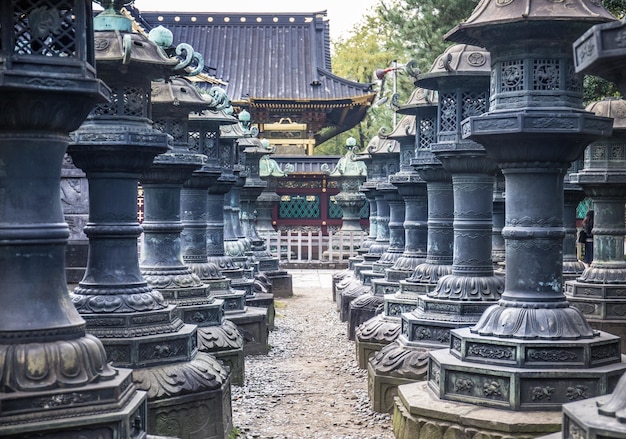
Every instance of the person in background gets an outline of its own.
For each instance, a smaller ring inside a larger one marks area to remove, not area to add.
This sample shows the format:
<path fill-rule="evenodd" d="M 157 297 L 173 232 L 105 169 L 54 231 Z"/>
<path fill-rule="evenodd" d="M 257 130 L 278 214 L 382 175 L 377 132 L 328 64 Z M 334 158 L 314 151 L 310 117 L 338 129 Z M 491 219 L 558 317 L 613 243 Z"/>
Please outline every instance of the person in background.
<path fill-rule="evenodd" d="M 583 261 L 588 268 L 593 260 L 593 237 L 592 232 L 594 225 L 594 210 L 588 210 L 582 222 L 582 229 L 581 234 L 584 235 L 584 257 Z M 582 239 L 579 240 L 582 242 Z"/>

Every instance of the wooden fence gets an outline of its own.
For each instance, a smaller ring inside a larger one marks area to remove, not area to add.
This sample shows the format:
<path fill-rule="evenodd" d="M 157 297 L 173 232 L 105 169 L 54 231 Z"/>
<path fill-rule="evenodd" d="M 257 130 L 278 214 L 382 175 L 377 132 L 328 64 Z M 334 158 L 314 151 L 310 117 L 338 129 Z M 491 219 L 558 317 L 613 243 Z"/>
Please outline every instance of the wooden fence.
<path fill-rule="evenodd" d="M 263 237 L 266 242 L 266 247 L 283 262 L 296 263 L 322 263 L 344 262 L 349 258 L 356 255 L 356 251 L 361 247 L 368 234 L 367 232 L 338 232 L 334 233 L 330 231 L 325 235 L 320 231 L 313 232 L 291 231 L 283 232 L 279 231 L 273 234 L 268 234 Z"/>

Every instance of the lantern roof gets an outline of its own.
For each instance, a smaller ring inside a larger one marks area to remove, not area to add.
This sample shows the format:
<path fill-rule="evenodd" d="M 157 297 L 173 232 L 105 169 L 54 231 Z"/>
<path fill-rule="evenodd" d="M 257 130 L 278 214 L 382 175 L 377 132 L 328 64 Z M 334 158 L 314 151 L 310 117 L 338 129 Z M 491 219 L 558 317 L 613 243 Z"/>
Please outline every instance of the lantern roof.
<path fill-rule="evenodd" d="M 429 108 L 436 107 L 438 102 L 438 95 L 436 91 L 432 90 L 428 90 L 417 86 L 413 91 L 407 102 L 399 107 L 399 108 L 396 112 L 399 114 L 411 114 L 413 115 L 420 111 L 421 108 Z"/>
<path fill-rule="evenodd" d="M 481 0 L 468 19 L 454 28 L 445 35 L 446 40 L 460 43 L 476 45 L 486 45 L 487 40 L 496 43 L 501 42 L 502 35 L 498 32 L 502 26 L 512 30 L 512 25 L 519 24 L 515 27 L 516 31 L 508 34 L 510 38 L 508 44 L 513 44 L 517 40 L 524 38 L 545 38 L 558 32 L 566 31 L 575 37 L 579 35 L 592 25 L 616 19 L 602 5 L 601 1 L 577 0 L 558 1 L 552 0 Z"/>
<path fill-rule="evenodd" d="M 613 130 L 626 130 L 626 101 L 622 99 L 613 98 L 611 99 L 605 99 L 589 104 L 585 110 L 591 112 L 598 116 L 609 117 L 613 118 Z"/>
<path fill-rule="evenodd" d="M 151 85 L 151 101 L 155 112 L 168 112 L 169 107 L 174 108 L 176 112 L 187 113 L 194 111 L 202 111 L 211 105 L 211 101 L 203 98 L 193 83 L 182 77 L 175 77 L 168 80 L 153 81 Z"/>
<path fill-rule="evenodd" d="M 435 61 L 429 72 L 419 75 L 417 81 L 417 85 L 421 87 L 433 90 L 437 90 L 441 81 L 449 81 L 449 78 L 458 78 L 459 81 L 466 81 L 468 77 L 485 77 L 488 79 L 491 73 L 491 57 L 489 52 L 485 49 L 481 47 L 465 44 L 459 44 L 448 47 Z"/>

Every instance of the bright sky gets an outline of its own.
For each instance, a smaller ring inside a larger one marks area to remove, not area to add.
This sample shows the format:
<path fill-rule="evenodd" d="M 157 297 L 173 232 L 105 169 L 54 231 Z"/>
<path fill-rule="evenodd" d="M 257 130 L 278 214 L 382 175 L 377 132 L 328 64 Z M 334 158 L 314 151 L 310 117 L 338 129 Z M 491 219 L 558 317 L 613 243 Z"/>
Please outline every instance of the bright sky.
<path fill-rule="evenodd" d="M 369 8 L 376 4 L 379 0 L 315 0 L 305 1 L 283 0 L 239 0 L 222 2 L 201 0 L 136 0 L 135 5 L 139 10 L 164 12 L 173 10 L 181 12 L 316 12 L 326 10 L 330 25 L 330 35 L 333 40 L 341 36 L 345 36 L 361 18 Z"/>

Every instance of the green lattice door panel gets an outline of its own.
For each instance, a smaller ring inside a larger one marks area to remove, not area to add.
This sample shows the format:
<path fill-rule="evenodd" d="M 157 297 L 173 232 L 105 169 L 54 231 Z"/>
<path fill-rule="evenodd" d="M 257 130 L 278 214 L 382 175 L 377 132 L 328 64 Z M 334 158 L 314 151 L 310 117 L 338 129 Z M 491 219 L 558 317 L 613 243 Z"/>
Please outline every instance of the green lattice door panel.
<path fill-rule="evenodd" d="M 278 217 L 284 219 L 320 218 L 320 214 L 321 210 L 320 205 L 321 203 L 319 195 L 308 195 L 304 196 L 298 195 L 293 196 L 289 195 L 282 195 L 281 198 L 279 208 Z"/>
<path fill-rule="evenodd" d="M 335 197 L 330 195 L 330 199 L 328 205 L 328 218 L 339 219 L 341 219 L 343 214 L 343 210 L 335 201 Z"/>

